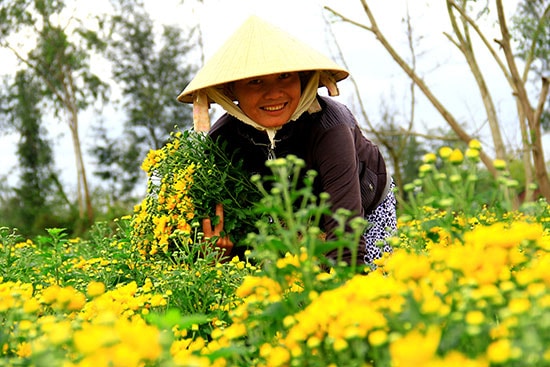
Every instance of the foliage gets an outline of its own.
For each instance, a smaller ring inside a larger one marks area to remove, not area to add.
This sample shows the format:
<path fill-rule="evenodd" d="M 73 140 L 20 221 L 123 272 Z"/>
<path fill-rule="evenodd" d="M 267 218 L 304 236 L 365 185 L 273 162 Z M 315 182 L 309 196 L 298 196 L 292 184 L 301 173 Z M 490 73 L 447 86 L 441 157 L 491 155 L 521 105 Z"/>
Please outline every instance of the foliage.
<path fill-rule="evenodd" d="M 124 207 L 126 213 L 133 203 L 140 200 L 136 198 L 136 185 L 144 180 L 144 176 L 139 167 L 139 163 L 145 155 L 142 151 L 142 147 L 136 143 L 136 139 L 128 137 L 133 136 L 135 138 L 136 134 L 130 130 L 123 133 L 124 136 L 116 139 L 111 138 L 108 133 L 109 130 L 102 123 L 95 128 L 94 146 L 90 150 L 90 154 L 96 159 L 97 167 L 92 173 L 101 180 L 102 186 L 106 189 L 105 193 L 111 205 L 116 205 Z"/>
<path fill-rule="evenodd" d="M 508 204 L 480 208 L 468 202 L 461 206 L 472 210 L 454 212 L 455 232 L 439 225 L 445 211 L 426 206 L 413 208 L 418 217 L 399 222 L 399 238 L 393 238 L 394 252 L 377 261 L 377 269 L 355 269 L 335 263 L 329 270 L 320 256 L 325 247 L 352 246 L 365 223 L 358 223 L 357 233 L 342 234 L 332 243 L 322 241 L 317 225 L 319 216 L 326 213 L 325 198 L 314 198 L 308 185 L 311 172 L 302 186 L 297 183 L 300 160 L 272 161 L 273 178 L 255 181 L 263 195 L 257 209 L 270 215 L 272 222 L 260 220 L 247 240 L 253 248 L 246 259 L 218 263 L 213 242 L 195 239 L 202 246 L 188 246 L 188 236 L 177 232 L 173 237 L 177 250 L 169 257 L 143 257 L 134 244 L 136 235 L 131 215 L 116 221 L 117 230 L 108 223 L 97 224 L 88 240 L 68 238 L 61 229 L 48 229 L 49 235 L 37 242 L 23 239 L 5 227 L 0 232 L 0 312 L 2 355 L 0 365 L 97 366 L 319 366 L 410 365 L 431 367 L 457 365 L 494 367 L 547 365 L 550 361 L 549 319 L 550 207 L 545 201 L 525 205 L 522 211 L 492 212 Z M 464 189 L 459 200 L 475 200 Z"/>
<path fill-rule="evenodd" d="M 503 138 L 503 124 L 491 92 L 491 87 L 487 81 L 488 74 L 484 71 L 487 67 L 500 70 L 509 83 L 510 89 L 509 95 L 513 96 L 517 112 L 516 129 L 522 149 L 523 161 L 532 163 L 523 165 L 528 187 L 535 180 L 540 194 L 550 199 L 550 183 L 542 143 L 542 126 L 548 114 L 541 113 L 548 96 L 548 79 L 538 80 L 534 85 L 529 83 L 527 75 L 535 70 L 532 57 L 524 63 L 517 62 L 523 57 L 516 54 L 518 50 L 509 30 L 507 12 L 510 8 L 509 2 L 498 0 L 493 2 L 465 0 L 459 1 L 447 0 L 442 8 L 446 9 L 452 32 L 442 32 L 450 40 L 450 45 L 461 53 L 464 58 L 465 75 L 471 75 L 479 91 L 479 101 L 483 106 L 484 117 L 475 119 L 474 127 L 483 121 L 492 138 L 492 150 L 496 159 L 507 159 L 514 154 Z M 407 58 L 385 34 L 376 18 L 373 5 L 366 1 L 361 1 L 365 15 L 364 22 L 356 22 L 351 14 L 346 15 L 328 6 L 324 8 L 338 19 L 370 32 L 396 63 L 411 80 L 411 91 L 413 98 L 411 105 L 411 113 L 414 117 L 415 89 L 421 91 L 461 141 L 466 144 L 480 135 L 476 127 L 474 131 L 453 115 L 450 106 L 446 106 L 441 95 L 436 95 L 426 79 L 422 75 L 422 70 L 427 70 L 418 61 L 414 51 L 412 57 Z M 536 30 L 522 33 L 520 38 L 522 42 L 520 52 L 531 51 L 530 45 L 535 46 L 537 60 L 545 64 L 548 58 L 544 59 L 545 51 L 549 43 L 545 42 L 547 30 L 548 8 L 546 0 L 528 1 L 519 2 L 527 9 L 532 5 L 537 11 L 527 11 L 522 14 L 528 14 L 529 27 L 525 29 Z M 495 177 L 498 173 L 492 163 L 494 159 L 485 152 L 481 152 L 480 159 Z M 406 37 L 412 41 L 414 25 L 409 20 L 409 10 L 404 8 L 407 18 Z M 480 64 L 479 51 L 487 51 L 495 65 L 485 62 Z M 484 25 L 493 25 L 500 36 L 494 37 Z M 409 42 L 409 50 L 413 50 L 414 43 Z M 428 57 L 428 62 L 434 61 Z"/>
<path fill-rule="evenodd" d="M 336 264 L 330 271 L 324 271 L 319 255 L 325 243 L 320 239 L 315 219 L 327 210 L 322 199 L 317 207 L 308 185 L 296 185 L 300 161 L 273 161 L 274 176 L 269 182 L 257 181 L 264 196 L 257 209 L 267 211 L 273 220 L 269 226 L 263 221 L 249 238 L 257 266 L 237 259 L 219 264 L 206 242 L 203 257 L 194 256 L 200 247 L 186 247 L 186 236 L 179 242 L 179 250 L 170 258 L 143 258 L 132 243 L 131 216 L 119 219 L 116 231 L 107 224 L 97 224 L 91 236 L 92 246 L 83 239 L 68 239 L 61 229 L 50 229 L 48 236 L 37 243 L 25 241 L 7 229 L 0 230 L 3 272 L 0 286 L 2 365 L 17 364 L 95 366 L 244 366 L 411 365 L 523 366 L 544 365 L 550 361 L 548 331 L 550 238 L 547 218 L 550 208 L 545 202 L 531 203 L 529 211 L 494 214 L 487 208 L 471 215 L 455 214 L 464 235 L 454 239 L 436 223 L 440 212 L 428 208 L 418 221 L 400 222 L 400 239 L 394 239 L 395 253 L 377 261 L 378 268 L 368 273 Z M 340 245 L 350 245 L 356 239 L 339 236 Z M 425 246 L 410 246 L 424 241 Z"/>
<path fill-rule="evenodd" d="M 518 204 L 517 190 L 519 183 L 509 177 L 505 161 L 495 160 L 494 164 L 500 174 L 495 180 L 479 167 L 479 158 L 481 146 L 478 140 L 472 140 L 465 151 L 455 148 L 444 146 L 439 149 L 438 154 L 428 153 L 424 155 L 422 164 L 419 169 L 418 178 L 405 185 L 404 189 L 407 195 L 407 202 L 402 201 L 402 212 L 405 222 L 413 218 L 421 223 L 427 215 L 434 221 L 433 213 L 437 213 L 437 223 L 453 235 L 461 236 L 465 228 L 453 229 L 456 217 L 464 217 L 469 218 L 481 212 L 488 210 L 500 218 L 514 209 Z M 427 223 L 429 227 L 435 223 Z"/>
<path fill-rule="evenodd" d="M 112 64 L 113 79 L 121 89 L 125 118 L 123 132 L 116 137 L 108 136 L 108 130 L 103 126 L 98 126 L 96 143 L 90 151 L 97 161 L 98 167 L 94 174 L 110 185 L 113 201 L 118 200 L 130 201 L 135 193 L 136 184 L 144 179 L 144 175 L 139 169 L 139 165 L 150 148 L 160 149 L 165 143 L 176 122 L 184 128 L 190 126 L 192 121 L 191 107 L 177 102 L 175 97 L 179 89 L 189 81 L 193 68 L 187 61 L 192 50 L 188 34 L 184 29 L 173 26 L 164 26 L 160 37 L 155 36 L 158 32 L 153 21 L 139 0 L 113 2 L 116 8 L 114 14 L 108 18 L 110 33 L 106 55 Z"/>
<path fill-rule="evenodd" d="M 547 0 L 538 0 L 536 1 L 523 1 L 519 2 L 516 12 L 512 19 L 513 28 L 515 39 L 518 43 L 518 55 L 524 60 L 537 60 L 538 64 L 533 67 L 538 76 L 549 69 L 550 49 L 548 45 L 550 44 L 550 2 Z"/>

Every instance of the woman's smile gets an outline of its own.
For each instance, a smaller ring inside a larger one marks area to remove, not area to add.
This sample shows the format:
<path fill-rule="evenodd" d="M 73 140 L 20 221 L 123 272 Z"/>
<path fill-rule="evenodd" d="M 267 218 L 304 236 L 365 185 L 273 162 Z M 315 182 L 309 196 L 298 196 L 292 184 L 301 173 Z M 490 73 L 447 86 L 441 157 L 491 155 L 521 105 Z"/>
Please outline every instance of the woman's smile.
<path fill-rule="evenodd" d="M 262 109 L 267 110 L 265 111 L 273 112 L 282 110 L 286 105 L 286 103 L 281 104 L 262 107 Z"/>

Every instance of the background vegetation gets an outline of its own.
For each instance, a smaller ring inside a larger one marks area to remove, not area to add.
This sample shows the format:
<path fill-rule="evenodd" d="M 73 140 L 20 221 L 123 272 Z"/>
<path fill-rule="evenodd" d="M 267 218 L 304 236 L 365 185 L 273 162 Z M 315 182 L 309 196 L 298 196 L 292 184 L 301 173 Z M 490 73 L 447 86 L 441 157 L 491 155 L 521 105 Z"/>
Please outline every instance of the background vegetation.
<path fill-rule="evenodd" d="M 139 188 L 145 186 L 146 176 L 139 168 L 148 151 L 162 148 L 177 124 L 179 130 L 189 129 L 191 116 L 189 106 L 178 104 L 174 98 L 202 61 L 202 42 L 200 25 L 194 25 L 193 13 L 183 14 L 182 28 L 155 24 L 141 1 L 128 0 L 112 1 L 112 12 L 93 18 L 78 18 L 68 11 L 69 1 L 2 1 L 0 7 L 0 46 L 15 55 L 18 61 L 16 74 L 4 75 L 0 96 L 0 124 L 3 133 L 18 136 L 18 180 L 0 185 L 0 223 L 17 228 L 26 235 L 44 234 L 44 227 L 62 227 L 74 234 L 81 234 L 97 220 L 116 217 L 129 212 L 141 200 Z M 517 181 L 521 200 L 541 195 L 549 198 L 547 166 L 541 141 L 548 126 L 549 3 L 545 0 L 519 1 L 517 9 L 508 9 L 502 1 L 482 3 L 466 0 L 456 1 L 448 0 L 446 15 L 452 30 L 447 36 L 450 48 L 455 48 L 467 63 L 480 91 L 479 97 L 485 110 L 492 140 L 481 153 L 480 158 L 488 177 L 499 174 L 493 165 L 494 158 L 508 161 L 507 170 Z M 390 98 L 381 104 L 381 121 L 373 123 L 358 92 L 353 107 L 367 135 L 383 148 L 396 178 L 403 204 L 408 200 L 404 186 L 413 182 L 423 155 L 444 145 L 465 149 L 471 140 L 480 138 L 480 131 L 475 127 L 485 122 L 462 123 L 431 88 L 428 76 L 422 67 L 422 51 L 428 47 L 415 32 L 414 17 L 403 18 L 403 30 L 408 41 L 409 54 L 400 54 L 383 32 L 368 1 L 358 0 L 368 22 L 362 23 L 335 7 L 326 7 L 324 12 L 328 28 L 345 25 L 358 35 L 358 40 L 374 36 L 410 79 L 409 108 L 402 113 Z M 483 48 L 493 56 L 495 69 L 500 71 L 517 99 L 517 133 L 522 135 L 522 147 L 508 146 L 502 138 L 504 120 L 496 111 L 491 91 L 478 58 Z M 53 158 L 53 144 L 44 125 L 52 119 L 66 125 L 74 144 L 76 187 L 71 187 L 62 182 Z M 419 117 L 414 109 L 421 94 L 425 96 L 440 113 L 448 128 L 428 131 L 418 124 Z M 93 143 L 84 153 L 79 129 L 82 115 L 91 112 L 97 116 Z M 114 122 L 101 113 L 107 102 L 117 102 L 121 113 Z M 490 40 L 481 25 L 495 23 L 500 32 L 498 40 Z M 96 72 L 99 62 L 110 72 L 108 79 L 101 79 Z M 93 172 L 86 171 L 85 156 L 94 161 Z M 113 136 L 111 126 L 124 126 L 119 136 Z M 30 34 L 34 41 L 23 47 L 19 42 Z M 333 56 L 346 64 L 346 54 Z M 197 0 L 192 6 L 200 7 L 203 3 Z M 112 96 L 122 96 L 118 102 Z"/>

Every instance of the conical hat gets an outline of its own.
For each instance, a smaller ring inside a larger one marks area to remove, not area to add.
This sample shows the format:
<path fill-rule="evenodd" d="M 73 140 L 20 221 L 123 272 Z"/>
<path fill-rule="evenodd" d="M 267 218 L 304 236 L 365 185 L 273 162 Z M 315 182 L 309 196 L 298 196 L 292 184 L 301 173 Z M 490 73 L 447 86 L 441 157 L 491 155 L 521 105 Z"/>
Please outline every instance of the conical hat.
<path fill-rule="evenodd" d="M 251 16 L 226 42 L 199 71 L 195 77 L 178 97 L 180 102 L 192 102 L 194 93 L 205 88 L 251 77 L 286 72 L 321 70 L 328 71 L 336 82 L 345 78 L 350 74 L 334 62 L 308 45 L 296 39 L 289 34 L 255 16 Z"/>

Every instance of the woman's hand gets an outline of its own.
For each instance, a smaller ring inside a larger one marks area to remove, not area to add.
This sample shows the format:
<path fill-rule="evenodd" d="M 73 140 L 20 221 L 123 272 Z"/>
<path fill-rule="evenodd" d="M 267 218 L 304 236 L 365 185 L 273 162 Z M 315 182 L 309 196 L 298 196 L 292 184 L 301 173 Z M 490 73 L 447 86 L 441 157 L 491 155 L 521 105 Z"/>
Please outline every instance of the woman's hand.
<path fill-rule="evenodd" d="M 213 229 L 210 218 L 205 218 L 202 223 L 205 239 L 209 239 L 215 237 L 219 237 L 215 243 L 216 246 L 222 249 L 222 257 L 230 254 L 234 244 L 233 244 L 228 235 L 222 237 L 219 235 L 223 232 L 224 218 L 223 205 L 220 203 L 216 205 L 216 216 L 220 219 Z"/>

